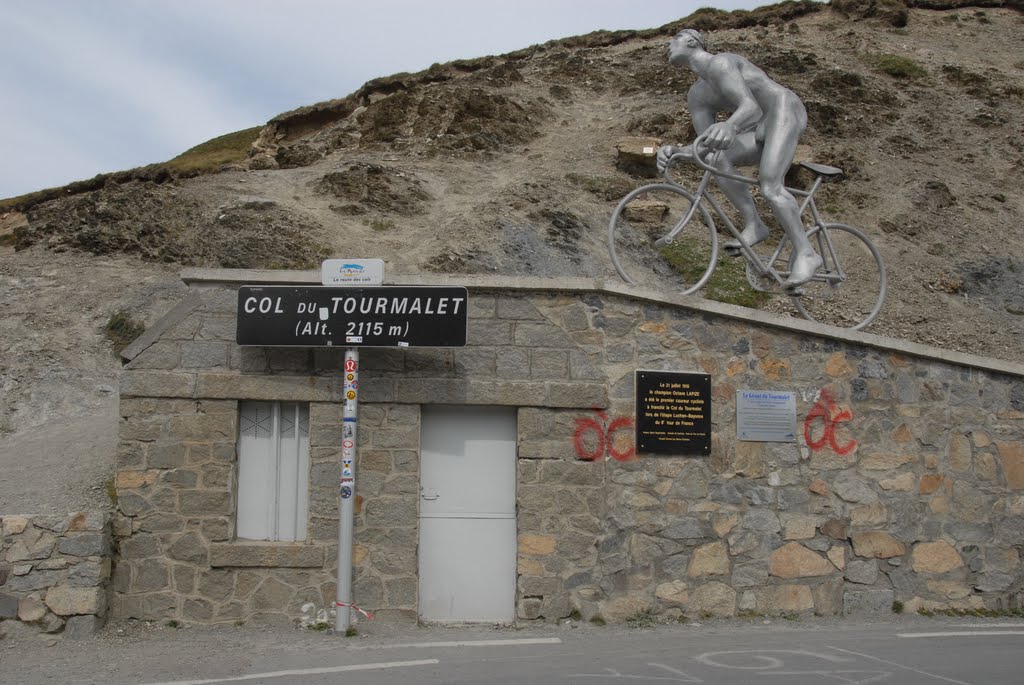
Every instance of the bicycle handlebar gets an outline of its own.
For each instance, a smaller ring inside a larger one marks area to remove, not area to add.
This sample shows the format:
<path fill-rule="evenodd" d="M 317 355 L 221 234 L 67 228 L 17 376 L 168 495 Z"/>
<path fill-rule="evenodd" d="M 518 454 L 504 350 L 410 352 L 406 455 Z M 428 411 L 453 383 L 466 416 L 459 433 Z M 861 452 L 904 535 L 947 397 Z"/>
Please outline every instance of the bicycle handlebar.
<path fill-rule="evenodd" d="M 696 138 L 690 146 L 691 153 L 683 152 L 672 155 L 668 160 L 663 175 L 669 183 L 673 182 L 668 173 L 670 167 L 682 161 L 688 161 L 709 172 L 716 176 L 755 185 L 759 183 L 757 179 L 723 171 L 714 166 L 723 152 L 719 150 L 712 150 L 703 144 L 706 135 L 702 134 Z M 706 154 L 710 161 L 701 158 Z"/>

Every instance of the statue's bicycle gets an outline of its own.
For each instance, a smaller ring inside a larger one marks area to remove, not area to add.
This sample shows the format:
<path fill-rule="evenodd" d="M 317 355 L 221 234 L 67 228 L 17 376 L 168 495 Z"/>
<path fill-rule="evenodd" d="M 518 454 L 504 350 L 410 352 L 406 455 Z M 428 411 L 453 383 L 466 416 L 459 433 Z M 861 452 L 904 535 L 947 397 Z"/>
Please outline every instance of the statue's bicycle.
<path fill-rule="evenodd" d="M 799 164 L 815 176 L 811 189 L 786 188 L 798 199 L 808 238 L 824 261 L 809 282 L 792 291 L 785 288 L 793 251 L 791 241 L 785 236 L 777 243 L 770 239 L 752 246 L 743 241 L 740 232 L 708 187 L 713 175 L 756 185 L 758 180 L 715 169 L 715 153 L 701 148 L 699 138 L 686 154 L 673 155 L 665 171 L 665 183 L 654 183 L 634 189 L 620 201 L 609 222 L 609 253 L 616 270 L 627 283 L 636 284 L 629 272 L 652 271 L 658 276 L 660 288 L 666 284 L 683 295 L 693 294 L 709 283 L 718 264 L 719 238 L 712 212 L 739 243 L 738 255 L 745 259 L 746 281 L 755 292 L 779 294 L 790 299 L 796 310 L 806 319 L 859 331 L 869 325 L 881 311 L 887 288 L 886 270 L 878 250 L 862 230 L 846 224 L 825 222 L 815 203 L 815 196 L 823 182 L 841 177 L 841 169 L 803 161 Z M 705 170 L 696 190 L 691 193 L 673 180 L 669 173 L 673 165 L 684 161 L 693 163 Z"/>

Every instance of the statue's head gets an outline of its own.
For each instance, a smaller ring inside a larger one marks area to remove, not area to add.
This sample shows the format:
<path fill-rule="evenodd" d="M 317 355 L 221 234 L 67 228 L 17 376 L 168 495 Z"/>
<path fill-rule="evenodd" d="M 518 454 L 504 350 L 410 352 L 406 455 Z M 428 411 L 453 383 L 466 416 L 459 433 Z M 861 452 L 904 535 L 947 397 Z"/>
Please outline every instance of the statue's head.
<path fill-rule="evenodd" d="M 697 51 L 706 51 L 706 44 L 703 35 L 697 30 L 688 28 L 684 28 L 677 33 L 670 42 L 668 48 L 668 61 L 674 64 L 683 64 L 687 55 Z"/>

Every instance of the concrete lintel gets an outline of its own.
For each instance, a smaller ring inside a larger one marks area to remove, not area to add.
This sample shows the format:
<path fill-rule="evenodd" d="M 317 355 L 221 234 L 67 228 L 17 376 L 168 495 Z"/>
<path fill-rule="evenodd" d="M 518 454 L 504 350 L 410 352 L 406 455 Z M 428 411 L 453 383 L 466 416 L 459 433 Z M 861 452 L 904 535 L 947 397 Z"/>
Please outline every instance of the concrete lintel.
<path fill-rule="evenodd" d="M 406 275 L 398 274 L 386 279 L 386 285 L 463 286 L 472 289 L 496 291 L 588 293 L 617 295 L 625 298 L 669 305 L 796 333 L 812 335 L 870 347 L 881 350 L 1024 378 L 1024 363 L 979 356 L 893 338 L 835 327 L 792 317 L 780 316 L 739 306 L 707 300 L 697 295 L 683 296 L 601 279 L 579 278 L 554 278 L 488 275 L 438 274 Z M 320 285 L 318 271 L 292 271 L 186 268 L 179 275 L 185 283 L 194 287 L 237 286 L 249 284 L 279 284 Z"/>

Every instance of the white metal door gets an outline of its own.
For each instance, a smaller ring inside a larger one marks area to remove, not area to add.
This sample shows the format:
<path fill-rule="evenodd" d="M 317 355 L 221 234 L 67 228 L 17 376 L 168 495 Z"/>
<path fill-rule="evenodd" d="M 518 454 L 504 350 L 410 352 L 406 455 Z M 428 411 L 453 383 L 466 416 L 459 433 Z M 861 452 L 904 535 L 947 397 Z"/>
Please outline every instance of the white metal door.
<path fill-rule="evenodd" d="M 309 408 L 305 404 L 262 402 L 243 402 L 240 406 L 240 430 L 238 442 L 238 502 L 236 526 L 236 536 L 245 539 L 283 541 L 300 541 L 305 539 L 307 526 L 309 457 Z"/>
<path fill-rule="evenodd" d="M 511 623 L 515 616 L 516 558 L 516 412 L 511 408 L 454 406 L 450 407 L 424 407 L 422 413 L 419 568 L 419 612 L 422 620 L 455 623 L 469 622 Z"/>

